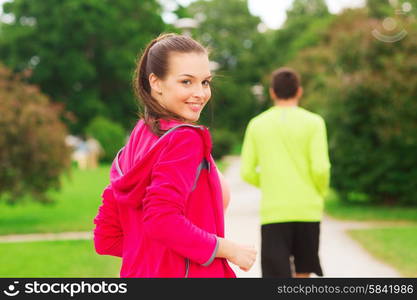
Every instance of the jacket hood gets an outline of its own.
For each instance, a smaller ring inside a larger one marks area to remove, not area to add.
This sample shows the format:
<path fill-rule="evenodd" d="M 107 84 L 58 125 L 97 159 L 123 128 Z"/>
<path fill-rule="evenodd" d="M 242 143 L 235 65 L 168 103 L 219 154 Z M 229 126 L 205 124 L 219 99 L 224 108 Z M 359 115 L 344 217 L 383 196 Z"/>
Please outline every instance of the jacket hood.
<path fill-rule="evenodd" d="M 169 141 L 168 137 L 173 130 L 181 130 L 182 127 L 193 127 L 199 132 L 203 139 L 205 150 L 204 154 L 206 158 L 210 157 L 212 147 L 211 138 L 207 128 L 203 126 L 187 124 L 176 121 L 172 121 L 160 120 L 161 128 L 168 131 L 164 135 L 159 138 L 153 134 L 143 120 L 140 120 L 133 130 L 126 145 L 118 152 L 112 163 L 110 173 L 110 181 L 114 198 L 120 203 L 138 208 L 141 206 L 146 193 L 146 188 L 150 185 L 152 169 L 158 158 L 161 150 L 166 147 Z"/>

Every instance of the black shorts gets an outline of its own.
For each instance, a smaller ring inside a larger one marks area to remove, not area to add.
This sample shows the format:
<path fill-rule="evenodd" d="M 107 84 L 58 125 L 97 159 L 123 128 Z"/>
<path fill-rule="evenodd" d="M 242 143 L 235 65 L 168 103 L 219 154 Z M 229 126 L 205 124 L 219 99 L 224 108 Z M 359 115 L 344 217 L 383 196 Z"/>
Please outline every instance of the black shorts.
<path fill-rule="evenodd" d="M 262 225 L 261 232 L 262 236 L 261 243 L 261 254 L 262 276 L 272 278 L 291 278 L 293 273 L 314 273 L 319 276 L 323 276 L 318 253 L 319 247 L 320 222 L 286 222 L 284 223 L 275 223 Z"/>

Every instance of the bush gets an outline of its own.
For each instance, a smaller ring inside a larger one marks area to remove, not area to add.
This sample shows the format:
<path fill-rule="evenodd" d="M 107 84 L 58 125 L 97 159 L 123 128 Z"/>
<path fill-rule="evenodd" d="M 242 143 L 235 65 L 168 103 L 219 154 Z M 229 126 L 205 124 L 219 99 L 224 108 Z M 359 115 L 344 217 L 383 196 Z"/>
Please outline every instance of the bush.
<path fill-rule="evenodd" d="M 20 202 L 25 194 L 30 194 L 33 200 L 44 202 L 52 201 L 46 195 L 47 189 L 60 187 L 60 174 L 64 171 L 69 169 L 70 161 L 70 153 L 65 143 L 67 132 L 66 128 L 60 120 L 60 110 L 51 105 L 47 97 L 41 93 L 36 86 L 25 84 L 18 75 L 14 75 L 0 64 L 0 184 L 0 198 L 10 203 Z"/>
<path fill-rule="evenodd" d="M 359 84 L 352 87 L 342 102 L 339 109 L 333 111 L 329 118 L 332 128 L 332 140 L 331 155 L 335 163 L 333 170 L 334 183 L 346 200 L 351 201 L 365 200 L 387 204 L 412 204 L 417 205 L 417 172 L 413 167 L 417 162 L 415 154 L 417 150 L 417 139 L 415 135 L 417 128 L 417 108 L 415 104 L 415 97 L 409 97 L 405 92 L 400 100 L 391 94 L 395 91 L 374 86 Z M 389 76 L 394 80 L 393 75 L 393 71 Z M 401 102 L 403 107 L 396 106 Z M 378 81 L 373 75 L 373 80 Z M 388 76 L 384 78 L 388 80 Z"/>
<path fill-rule="evenodd" d="M 114 158 L 117 153 L 124 145 L 126 140 L 126 136 L 125 131 L 121 125 L 117 123 L 111 121 L 104 117 L 98 116 L 92 120 L 86 130 L 86 134 L 96 139 L 101 145 L 104 151 L 104 155 L 102 156 L 102 160 L 106 162 L 111 162 Z"/>
<path fill-rule="evenodd" d="M 237 142 L 237 138 L 234 133 L 228 130 L 224 129 L 217 129 L 212 132 L 213 143 L 213 147 L 212 154 L 215 159 L 219 159 L 223 157 L 225 155 L 227 155 L 231 153 L 233 148 L 236 144 Z"/>

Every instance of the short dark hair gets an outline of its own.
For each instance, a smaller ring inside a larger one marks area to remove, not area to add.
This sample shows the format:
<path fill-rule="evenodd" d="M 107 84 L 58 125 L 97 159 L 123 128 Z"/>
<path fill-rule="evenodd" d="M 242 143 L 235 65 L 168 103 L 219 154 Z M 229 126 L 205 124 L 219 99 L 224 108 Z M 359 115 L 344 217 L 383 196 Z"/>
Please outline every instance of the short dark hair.
<path fill-rule="evenodd" d="M 300 86 L 301 82 L 299 74 L 291 68 L 284 67 L 276 70 L 272 73 L 271 86 L 276 96 L 281 99 L 290 99 L 295 97 Z"/>

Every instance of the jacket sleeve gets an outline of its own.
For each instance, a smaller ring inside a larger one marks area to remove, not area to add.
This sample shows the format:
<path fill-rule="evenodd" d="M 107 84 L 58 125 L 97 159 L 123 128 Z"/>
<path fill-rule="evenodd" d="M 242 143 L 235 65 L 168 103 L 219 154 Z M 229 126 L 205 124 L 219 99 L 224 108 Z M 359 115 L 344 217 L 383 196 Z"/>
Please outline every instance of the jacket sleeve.
<path fill-rule="evenodd" d="M 167 247 L 197 263 L 204 265 L 210 264 L 214 258 L 217 250 L 217 239 L 216 235 L 203 230 L 192 223 L 185 215 L 186 201 L 192 191 L 198 168 L 203 158 L 203 140 L 200 134 L 195 129 L 188 128 L 184 129 L 178 129 L 172 133 L 166 147 L 162 150 L 157 162 L 153 167 L 150 185 L 147 189 L 143 204 L 143 220 L 144 232 L 148 237 L 159 241 Z"/>
<path fill-rule="evenodd" d="M 310 148 L 309 150 L 310 154 L 311 170 L 314 183 L 319 194 L 323 197 L 327 194 L 329 186 L 330 174 L 330 163 L 328 153 L 328 148 L 327 139 L 326 128 L 324 120 L 320 118 L 318 123 L 313 132 L 310 144 Z"/>
<path fill-rule="evenodd" d="M 119 214 L 117 205 L 113 195 L 113 192 L 110 185 L 104 189 L 102 196 L 103 200 L 97 215 L 94 220 L 95 225 L 94 234 L 94 244 L 97 253 L 101 255 L 109 255 L 122 257 L 123 249 L 123 233 L 119 219 Z"/>
<path fill-rule="evenodd" d="M 253 134 L 251 123 L 249 123 L 246 130 L 242 148 L 241 155 L 241 171 L 240 169 L 241 176 L 245 181 L 257 187 L 261 186 L 260 185 L 259 180 L 259 172 L 257 171 L 258 163 L 256 145 Z"/>

